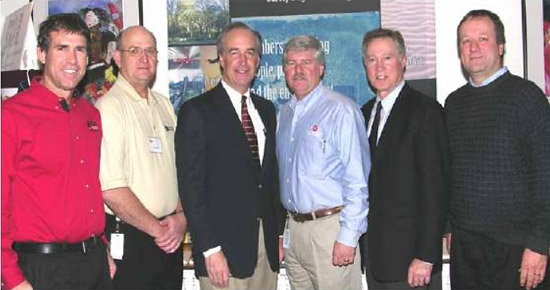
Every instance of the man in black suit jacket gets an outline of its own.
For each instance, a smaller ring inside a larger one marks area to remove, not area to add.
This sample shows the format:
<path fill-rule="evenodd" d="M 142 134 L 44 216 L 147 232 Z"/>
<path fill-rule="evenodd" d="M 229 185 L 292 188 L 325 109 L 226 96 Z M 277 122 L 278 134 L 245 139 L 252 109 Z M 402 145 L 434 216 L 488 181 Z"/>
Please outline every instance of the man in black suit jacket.
<path fill-rule="evenodd" d="M 403 77 L 406 65 L 405 44 L 400 32 L 386 29 L 377 29 L 366 34 L 363 41 L 363 57 L 370 85 L 375 89 L 376 97 L 365 104 L 362 109 L 366 122 L 371 145 L 372 163 L 369 181 L 370 203 L 370 211 L 368 217 L 369 228 L 363 242 L 363 252 L 366 257 L 367 282 L 369 289 L 402 289 L 420 287 L 427 288 L 436 273 L 440 277 L 442 253 L 442 240 L 447 208 L 447 194 L 449 163 L 448 144 L 446 135 L 442 108 L 437 101 L 410 88 L 404 81 Z M 440 278 L 437 284 L 429 287 L 441 288 Z"/>
<path fill-rule="evenodd" d="M 284 225 L 285 214 L 280 204 L 278 190 L 278 174 L 275 147 L 276 112 L 272 103 L 250 92 L 250 86 L 259 65 L 261 44 L 259 34 L 242 23 L 233 23 L 224 30 L 217 41 L 218 56 L 222 70 L 222 81 L 213 89 L 183 104 L 179 111 L 176 135 L 176 159 L 178 174 L 179 191 L 189 223 L 193 244 L 193 253 L 196 274 L 199 278 L 201 289 L 229 288 L 234 289 L 275 289 L 280 260 L 279 253 L 279 235 Z"/>

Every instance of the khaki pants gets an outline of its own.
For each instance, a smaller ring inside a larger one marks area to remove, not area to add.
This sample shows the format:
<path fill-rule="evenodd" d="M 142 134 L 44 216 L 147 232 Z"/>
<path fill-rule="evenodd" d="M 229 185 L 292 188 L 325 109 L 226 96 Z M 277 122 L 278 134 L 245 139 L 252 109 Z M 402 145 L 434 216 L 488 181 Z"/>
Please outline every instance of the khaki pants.
<path fill-rule="evenodd" d="M 203 290 L 216 290 L 220 289 L 227 290 L 276 290 L 277 286 L 277 273 L 271 270 L 265 248 L 264 235 L 262 223 L 260 221 L 259 231 L 257 264 L 254 272 L 252 276 L 244 279 L 240 279 L 231 277 L 229 279 L 229 286 L 226 288 L 219 288 L 212 285 L 208 277 L 199 277 L 200 288 Z"/>
<path fill-rule="evenodd" d="M 360 290 L 362 287 L 360 264 L 361 265 L 359 249 L 356 249 L 354 263 L 343 267 L 333 266 L 332 261 L 333 246 L 340 228 L 339 221 L 339 215 L 335 214 L 327 217 L 301 223 L 296 222 L 290 217 L 288 226 L 290 233 L 289 249 L 285 249 L 285 261 L 291 288 L 296 290 L 307 289 L 325 289 L 329 290 L 336 289 L 356 289 Z"/>

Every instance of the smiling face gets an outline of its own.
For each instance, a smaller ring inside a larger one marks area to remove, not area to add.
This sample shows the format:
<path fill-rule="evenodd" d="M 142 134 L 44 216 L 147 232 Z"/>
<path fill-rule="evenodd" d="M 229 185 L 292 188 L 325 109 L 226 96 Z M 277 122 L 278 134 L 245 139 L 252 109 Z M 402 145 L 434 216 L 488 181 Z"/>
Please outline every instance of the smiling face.
<path fill-rule="evenodd" d="M 228 32 L 223 39 L 223 50 L 219 55 L 219 60 L 222 71 L 222 78 L 230 87 L 243 94 L 248 90 L 255 76 L 259 63 L 259 53 L 256 49 L 256 37 L 252 32 L 246 29 L 236 28 Z"/>
<path fill-rule="evenodd" d="M 302 99 L 310 93 L 321 81 L 322 76 L 324 72 L 325 66 L 319 63 L 315 58 L 315 51 L 311 48 L 306 50 L 289 50 L 286 54 L 284 68 L 285 78 L 288 86 L 298 99 Z"/>
<path fill-rule="evenodd" d="M 50 32 L 50 36 L 51 40 L 47 51 L 38 48 L 37 52 L 39 61 L 44 64 L 42 84 L 50 90 L 60 97 L 65 98 L 71 96 L 75 88 L 84 76 L 88 60 L 87 49 L 87 42 L 85 37 L 81 35 L 60 30 Z"/>
<path fill-rule="evenodd" d="M 461 62 L 465 70 L 476 85 L 480 84 L 486 79 L 492 75 L 502 67 L 502 63 L 501 58 L 504 52 L 504 44 L 497 44 L 497 40 L 494 23 L 487 17 L 475 17 L 464 22 L 459 29 L 459 45 Z"/>
<path fill-rule="evenodd" d="M 382 38 L 375 38 L 369 43 L 364 56 L 364 64 L 367 70 L 367 74 L 370 84 L 376 89 L 376 93 L 380 98 L 384 98 L 399 85 L 403 79 L 406 63 L 406 58 L 404 54 L 399 53 L 397 45 L 395 41 L 388 37 L 384 37 Z"/>

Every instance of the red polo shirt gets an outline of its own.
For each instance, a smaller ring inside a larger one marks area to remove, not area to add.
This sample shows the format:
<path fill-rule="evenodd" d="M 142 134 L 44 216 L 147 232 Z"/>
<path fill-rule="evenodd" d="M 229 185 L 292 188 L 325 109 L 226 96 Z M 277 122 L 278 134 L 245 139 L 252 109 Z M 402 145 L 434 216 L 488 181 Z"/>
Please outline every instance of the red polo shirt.
<path fill-rule="evenodd" d="M 87 101 L 82 98 L 74 99 L 67 113 L 59 104 L 59 98 L 34 79 L 30 88 L 2 103 L 1 110 L 1 278 L 5 288 L 10 289 L 16 286 L 25 279 L 17 263 L 17 255 L 12 248 L 13 242 L 77 242 L 85 240 L 94 235 L 102 235 L 104 228 L 104 211 L 99 182 L 99 163 L 102 132 L 99 112 Z"/>

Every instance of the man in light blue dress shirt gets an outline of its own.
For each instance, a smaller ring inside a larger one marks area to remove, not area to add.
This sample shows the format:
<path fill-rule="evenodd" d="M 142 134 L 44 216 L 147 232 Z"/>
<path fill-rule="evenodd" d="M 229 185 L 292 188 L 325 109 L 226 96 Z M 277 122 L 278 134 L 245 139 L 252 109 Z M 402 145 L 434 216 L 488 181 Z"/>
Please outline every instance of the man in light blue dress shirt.
<path fill-rule="evenodd" d="M 283 63 L 287 85 L 293 94 L 291 100 L 280 109 L 277 133 L 277 149 L 280 172 L 281 203 L 290 213 L 283 240 L 288 275 L 292 289 L 361 289 L 360 252 L 356 250 L 359 238 L 367 230 L 368 196 L 367 182 L 370 170 L 370 158 L 369 145 L 363 117 L 357 105 L 350 99 L 324 86 L 321 81 L 325 68 L 325 56 L 319 41 L 312 36 L 295 36 L 288 41 L 284 48 Z"/>

